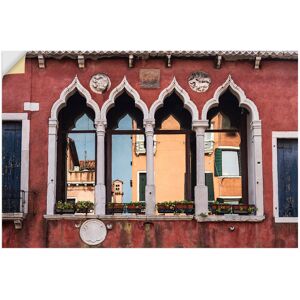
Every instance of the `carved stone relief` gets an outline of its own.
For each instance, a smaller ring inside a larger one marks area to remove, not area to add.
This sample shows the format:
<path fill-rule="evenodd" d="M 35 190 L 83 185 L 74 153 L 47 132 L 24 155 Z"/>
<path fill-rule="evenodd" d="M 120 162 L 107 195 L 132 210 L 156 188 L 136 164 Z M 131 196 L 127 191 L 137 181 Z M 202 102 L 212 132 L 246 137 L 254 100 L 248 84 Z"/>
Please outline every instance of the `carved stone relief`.
<path fill-rule="evenodd" d="M 91 246 L 97 245 L 104 241 L 106 237 L 107 233 L 107 230 L 105 225 L 102 221 L 93 219 L 94 220 L 88 220 L 83 223 L 80 228 L 80 236 L 82 240 L 82 241 L 88 245 L 93 245 Z"/>
<path fill-rule="evenodd" d="M 106 74 L 100 73 L 93 75 L 90 81 L 90 88 L 91 88 L 93 92 L 101 94 L 103 93 L 110 88 L 111 83 L 109 78 Z"/>
<path fill-rule="evenodd" d="M 203 92 L 207 91 L 211 83 L 211 79 L 207 73 L 200 71 L 196 71 L 198 72 L 194 72 L 189 76 L 188 81 L 190 88 L 195 91 L 201 93 L 199 92 Z"/>

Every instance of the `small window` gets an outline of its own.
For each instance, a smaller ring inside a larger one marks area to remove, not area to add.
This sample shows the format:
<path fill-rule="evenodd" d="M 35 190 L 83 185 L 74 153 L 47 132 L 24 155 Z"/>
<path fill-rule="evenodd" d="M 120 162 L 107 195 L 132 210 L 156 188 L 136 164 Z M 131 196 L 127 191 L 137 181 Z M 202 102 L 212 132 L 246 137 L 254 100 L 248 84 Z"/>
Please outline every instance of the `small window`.
<path fill-rule="evenodd" d="M 239 166 L 238 151 L 230 151 L 228 150 L 224 151 L 223 149 L 222 154 L 222 166 L 223 176 L 239 176 Z"/>

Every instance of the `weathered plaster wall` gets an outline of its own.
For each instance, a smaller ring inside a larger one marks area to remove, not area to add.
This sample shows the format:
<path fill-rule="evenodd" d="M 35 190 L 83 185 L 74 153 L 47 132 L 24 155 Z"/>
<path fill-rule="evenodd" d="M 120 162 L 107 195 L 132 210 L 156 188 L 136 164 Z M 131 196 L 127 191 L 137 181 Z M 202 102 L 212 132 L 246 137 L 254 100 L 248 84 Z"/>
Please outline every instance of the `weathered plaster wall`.
<path fill-rule="evenodd" d="M 253 70 L 253 62 L 224 62 L 221 69 L 215 69 L 212 60 L 193 60 L 173 59 L 172 68 L 166 68 L 164 60 L 136 60 L 134 68 L 129 69 L 127 59 L 102 59 L 98 61 L 87 60 L 85 69 L 79 69 L 77 61 L 68 59 L 58 60 L 46 60 L 46 69 L 39 69 L 37 59 L 27 59 L 25 74 L 6 75 L 3 79 L 3 112 L 23 112 L 23 102 L 40 102 L 40 110 L 36 112 L 28 112 L 31 124 L 30 141 L 30 190 L 37 193 L 29 196 L 29 214 L 23 225 L 22 230 L 15 230 L 12 223 L 3 222 L 3 247 L 84 247 L 80 240 L 77 229 L 74 225 L 77 221 L 46 221 L 43 217 L 46 211 L 48 136 L 48 120 L 53 103 L 58 99 L 62 90 L 71 83 L 76 74 L 84 87 L 89 90 L 93 98 L 101 107 L 112 89 L 119 84 L 125 75 L 128 81 L 138 92 L 149 108 L 152 102 L 157 99 L 160 91 L 169 85 L 174 76 L 197 106 L 200 114 L 204 103 L 212 97 L 215 91 L 227 78 L 230 73 L 235 82 L 257 106 L 262 121 L 264 196 L 264 203 L 266 220 L 261 223 L 198 223 L 194 221 L 155 221 L 154 225 L 145 226 L 139 221 L 116 221 L 102 247 L 109 247 L 217 247 L 297 247 L 297 224 L 275 224 L 273 220 L 272 171 L 272 154 L 271 139 L 272 131 L 280 131 L 297 130 L 297 86 L 297 62 L 287 61 L 263 61 L 260 70 Z M 195 70 L 205 71 L 211 76 L 212 84 L 206 93 L 197 93 L 188 88 L 187 77 Z M 159 68 L 161 72 L 160 89 L 140 89 L 139 84 L 139 68 Z M 89 87 L 89 80 L 93 74 L 104 71 L 110 78 L 112 84 L 110 89 L 102 95 L 93 93 Z M 231 224 L 237 229 L 230 233 L 228 229 Z"/>

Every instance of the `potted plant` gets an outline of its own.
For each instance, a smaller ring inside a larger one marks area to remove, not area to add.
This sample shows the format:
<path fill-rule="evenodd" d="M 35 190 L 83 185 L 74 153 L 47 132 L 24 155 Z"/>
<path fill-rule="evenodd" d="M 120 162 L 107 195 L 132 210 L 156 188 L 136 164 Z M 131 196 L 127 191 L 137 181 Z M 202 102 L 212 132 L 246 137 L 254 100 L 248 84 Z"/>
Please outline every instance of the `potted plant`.
<path fill-rule="evenodd" d="M 236 205 L 233 205 L 232 208 L 234 214 L 247 215 L 248 215 L 248 205 L 244 204 L 240 204 Z"/>
<path fill-rule="evenodd" d="M 73 203 L 64 202 L 62 201 L 58 201 L 56 204 L 55 209 L 56 213 L 61 214 L 74 214 L 75 212 L 75 207 Z"/>
<path fill-rule="evenodd" d="M 176 203 L 168 201 L 170 202 L 165 202 L 157 203 L 156 206 L 159 214 L 160 213 L 174 213 L 175 211 L 175 204 Z"/>
<path fill-rule="evenodd" d="M 255 205 L 249 205 L 248 208 L 248 213 L 249 215 L 253 215 L 256 214 L 257 209 Z"/>
<path fill-rule="evenodd" d="M 128 203 L 126 204 L 127 212 L 129 213 L 133 213 L 140 214 L 143 212 L 141 211 L 145 209 L 145 202 L 130 202 L 132 203 Z"/>
<path fill-rule="evenodd" d="M 119 213 L 123 213 L 124 207 L 125 205 L 122 203 L 113 203 L 111 202 L 107 204 L 107 213 L 110 214 Z"/>
<path fill-rule="evenodd" d="M 174 203 L 175 205 L 175 213 L 187 213 L 185 214 L 189 215 L 194 213 L 194 202 L 185 200 L 181 201 L 178 201 Z"/>
<path fill-rule="evenodd" d="M 84 213 L 86 214 L 90 212 L 94 209 L 94 203 L 90 201 L 78 201 L 78 203 L 77 201 L 75 205 L 76 209 L 76 212 L 79 213 Z"/>
<path fill-rule="evenodd" d="M 232 205 L 226 204 L 214 204 L 216 205 L 212 205 L 212 212 L 217 215 L 221 215 L 228 214 L 232 213 Z"/>

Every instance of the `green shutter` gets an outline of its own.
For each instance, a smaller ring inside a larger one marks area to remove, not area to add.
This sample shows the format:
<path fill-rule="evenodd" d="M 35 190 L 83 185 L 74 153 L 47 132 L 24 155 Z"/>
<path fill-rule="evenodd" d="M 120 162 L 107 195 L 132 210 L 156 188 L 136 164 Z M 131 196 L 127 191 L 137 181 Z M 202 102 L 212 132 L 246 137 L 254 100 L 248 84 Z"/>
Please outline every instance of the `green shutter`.
<path fill-rule="evenodd" d="M 213 173 L 205 173 L 205 184 L 208 188 L 208 200 L 210 201 L 214 201 L 214 190 L 213 177 Z"/>
<path fill-rule="evenodd" d="M 145 195 L 146 179 L 146 173 L 139 173 L 139 201 L 144 202 L 145 200 Z"/>
<path fill-rule="evenodd" d="M 222 149 L 215 149 L 215 176 L 222 176 Z"/>
<path fill-rule="evenodd" d="M 238 157 L 239 171 L 239 176 L 242 176 L 241 163 L 241 151 L 240 150 L 236 151 L 238 152 Z"/>

